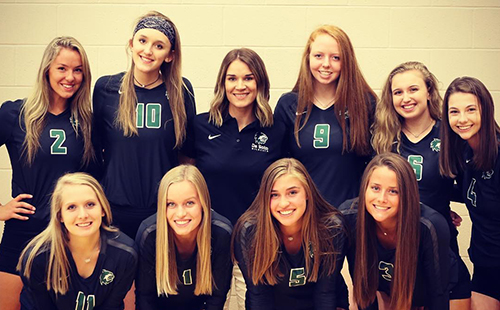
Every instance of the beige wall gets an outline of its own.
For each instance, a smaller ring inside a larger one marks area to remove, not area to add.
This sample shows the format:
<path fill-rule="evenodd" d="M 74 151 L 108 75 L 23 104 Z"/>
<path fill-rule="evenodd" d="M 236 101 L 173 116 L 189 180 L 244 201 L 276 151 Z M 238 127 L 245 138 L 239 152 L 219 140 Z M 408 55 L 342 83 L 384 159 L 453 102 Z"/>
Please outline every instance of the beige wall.
<path fill-rule="evenodd" d="M 378 92 L 390 69 L 403 61 L 414 60 L 423 61 L 441 82 L 442 92 L 456 76 L 470 75 L 481 79 L 491 91 L 496 102 L 500 102 L 500 78 L 496 77 L 500 70 L 500 0 L 381 0 L 377 1 L 357 0 L 211 0 L 154 0 L 148 1 L 126 0 L 0 0 L 0 102 L 25 97 L 33 84 L 44 47 L 56 35 L 70 35 L 76 37 L 85 47 L 90 59 L 94 81 L 100 76 L 125 70 L 128 64 L 125 48 L 133 22 L 139 15 L 151 9 L 158 10 L 170 17 L 178 26 L 183 46 L 184 74 L 193 84 L 197 98 L 198 111 L 206 111 L 221 60 L 230 49 L 243 46 L 255 49 L 266 62 L 271 81 L 271 101 L 273 108 L 281 93 L 291 90 L 297 76 L 301 53 L 308 35 L 317 25 L 328 23 L 338 25 L 348 33 L 355 47 L 360 65 L 370 85 Z M 5 147 L 0 147 L 0 202 L 5 203 L 10 199 L 10 164 Z M 465 256 L 470 232 L 470 222 L 465 208 L 461 205 L 458 209 L 466 222 L 461 229 L 461 248 Z"/>

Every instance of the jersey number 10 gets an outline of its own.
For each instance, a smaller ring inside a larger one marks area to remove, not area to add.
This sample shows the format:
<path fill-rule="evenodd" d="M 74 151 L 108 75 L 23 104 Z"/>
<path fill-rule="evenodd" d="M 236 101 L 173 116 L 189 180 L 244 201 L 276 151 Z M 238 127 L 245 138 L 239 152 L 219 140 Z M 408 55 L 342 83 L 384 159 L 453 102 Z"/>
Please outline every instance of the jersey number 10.
<path fill-rule="evenodd" d="M 157 129 L 161 127 L 161 105 L 158 103 L 150 103 L 146 104 L 142 103 L 138 103 L 136 109 L 136 124 L 137 128 L 144 128 L 144 127 L 153 129 Z"/>

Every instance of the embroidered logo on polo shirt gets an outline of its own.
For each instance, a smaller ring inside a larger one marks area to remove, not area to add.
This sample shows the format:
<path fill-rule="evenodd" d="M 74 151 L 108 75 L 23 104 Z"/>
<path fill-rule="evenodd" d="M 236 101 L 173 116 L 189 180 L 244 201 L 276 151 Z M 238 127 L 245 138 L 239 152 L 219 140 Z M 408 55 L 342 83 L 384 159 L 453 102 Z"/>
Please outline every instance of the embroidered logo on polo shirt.
<path fill-rule="evenodd" d="M 430 147 L 432 151 L 439 152 L 440 150 L 441 140 L 437 138 L 435 138 L 431 141 L 430 146 Z"/>
<path fill-rule="evenodd" d="M 107 285 L 114 281 L 115 275 L 111 271 L 104 269 L 103 268 L 101 274 L 99 278 L 100 282 L 100 285 Z"/>
<path fill-rule="evenodd" d="M 255 151 L 264 152 L 268 153 L 269 151 L 269 147 L 265 146 L 265 145 L 269 138 L 268 137 L 265 133 L 261 132 L 257 132 L 254 136 L 254 143 L 252 143 L 251 148 L 251 149 Z"/>

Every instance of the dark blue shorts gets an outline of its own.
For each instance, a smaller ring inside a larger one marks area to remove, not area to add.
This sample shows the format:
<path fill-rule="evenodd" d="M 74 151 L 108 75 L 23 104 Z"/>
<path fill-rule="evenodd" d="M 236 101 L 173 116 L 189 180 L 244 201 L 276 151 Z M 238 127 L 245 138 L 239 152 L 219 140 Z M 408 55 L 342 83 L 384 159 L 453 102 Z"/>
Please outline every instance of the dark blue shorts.
<path fill-rule="evenodd" d="M 500 301 L 500 286 L 498 282 L 500 278 L 500 266 L 496 267 L 486 267 L 474 265 L 474 268 L 472 282 L 472 291 L 486 295 Z"/>
<path fill-rule="evenodd" d="M 9 221 L 5 222 L 3 236 L 0 245 L 0 271 L 8 273 L 17 275 L 16 267 L 18 263 L 19 257 L 21 253 L 24 248 L 32 238 L 36 236 L 40 232 L 31 231 L 27 231 L 16 229 L 11 226 L 15 225 L 10 225 Z"/>

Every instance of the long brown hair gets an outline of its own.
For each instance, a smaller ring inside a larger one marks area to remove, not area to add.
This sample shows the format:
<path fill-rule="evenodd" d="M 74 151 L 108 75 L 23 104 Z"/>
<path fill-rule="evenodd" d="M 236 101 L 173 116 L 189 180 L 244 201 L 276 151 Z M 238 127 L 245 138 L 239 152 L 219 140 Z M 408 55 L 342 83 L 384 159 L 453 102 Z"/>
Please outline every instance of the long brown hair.
<path fill-rule="evenodd" d="M 159 187 L 158 196 L 157 224 L 156 237 L 156 274 L 157 292 L 158 296 L 163 295 L 177 295 L 177 283 L 180 283 L 177 271 L 177 264 L 174 237 L 172 230 L 168 224 L 166 213 L 166 209 L 168 198 L 167 196 L 170 185 L 184 181 L 190 182 L 195 188 L 198 194 L 202 209 L 202 218 L 196 239 L 197 253 L 196 261 L 197 271 L 194 295 L 211 295 L 213 287 L 213 280 L 211 264 L 211 215 L 210 198 L 207 186 L 205 180 L 200 172 L 195 166 L 189 165 L 180 165 L 167 172 L 162 179 Z"/>
<path fill-rule="evenodd" d="M 23 153 L 26 158 L 26 162 L 31 165 L 40 146 L 40 136 L 46 124 L 52 90 L 49 82 L 48 75 L 51 65 L 62 49 L 68 49 L 76 52 L 81 56 L 83 79 L 79 88 L 74 95 L 70 98 L 68 107 L 71 111 L 72 125 L 77 137 L 81 134 L 83 136 L 84 148 L 82 163 L 85 165 L 89 163 L 94 156 L 94 153 L 91 140 L 91 128 L 92 118 L 90 94 L 91 88 L 91 74 L 89 62 L 83 46 L 73 37 L 55 37 L 47 46 L 44 52 L 37 76 L 35 85 L 31 94 L 25 101 L 22 106 L 19 120 L 21 127 L 25 129 L 26 134 L 23 144 Z"/>
<path fill-rule="evenodd" d="M 234 242 L 240 238 L 245 225 L 251 224 L 255 225 L 255 231 L 248 250 L 249 263 L 248 267 L 252 282 L 256 285 L 265 283 L 271 285 L 277 284 L 279 278 L 283 276 L 283 271 L 279 269 L 280 257 L 279 250 L 282 243 L 279 224 L 270 213 L 270 201 L 271 191 L 276 180 L 285 175 L 290 174 L 298 178 L 303 185 L 308 198 L 305 212 L 303 216 L 301 235 L 308 281 L 316 282 L 319 276 L 319 269 L 322 265 L 324 275 L 329 275 L 334 272 L 336 265 L 336 257 L 342 251 L 336 247 L 335 240 L 337 236 L 330 233 L 334 229 L 342 231 L 342 225 L 340 212 L 323 199 L 306 169 L 298 160 L 291 158 L 285 158 L 276 161 L 268 167 L 264 173 L 259 191 L 250 208 L 240 217 L 235 226 L 232 238 L 232 249 L 234 249 Z M 311 259 L 310 250 L 313 254 L 315 260 Z"/>
<path fill-rule="evenodd" d="M 463 155 L 465 143 L 450 127 L 448 113 L 450 95 L 457 93 L 468 93 L 474 95 L 478 101 L 481 118 L 481 126 L 477 134 L 479 135 L 479 151 L 474 153 L 472 161 L 475 168 L 482 171 L 487 171 L 492 169 L 497 159 L 500 133 L 500 129 L 494 117 L 494 104 L 492 96 L 484 84 L 478 79 L 471 77 L 459 77 L 452 81 L 445 93 L 442 113 L 443 121 L 441 129 L 440 171 L 442 175 L 450 177 L 455 177 L 465 166 Z"/>
<path fill-rule="evenodd" d="M 355 271 L 353 284 L 355 301 L 362 308 L 366 308 L 375 301 L 378 284 L 378 263 L 376 231 L 376 224 L 373 218 L 366 209 L 365 196 L 371 176 L 374 170 L 381 167 L 386 167 L 395 173 L 397 178 L 399 194 L 399 210 L 397 216 L 395 265 L 393 279 L 391 285 L 391 298 L 390 302 L 393 309 L 410 309 L 411 307 L 416 276 L 420 230 L 420 207 L 417 183 L 413 169 L 405 159 L 399 155 L 392 153 L 384 153 L 376 156 L 368 165 L 362 179 L 358 204 Z"/>
<path fill-rule="evenodd" d="M 209 121 L 218 127 L 222 126 L 223 120 L 223 115 L 228 111 L 229 103 L 226 94 L 225 84 L 227 71 L 231 63 L 236 60 L 240 60 L 246 64 L 254 76 L 257 86 L 257 94 L 254 106 L 254 112 L 262 127 L 270 127 L 273 123 L 273 115 L 271 107 L 269 106 L 270 90 L 270 84 L 266 68 L 264 63 L 260 56 L 253 50 L 246 48 L 232 49 L 225 57 L 222 62 L 218 73 L 217 80 L 214 90 L 214 97 L 210 105 L 209 116 Z"/>
<path fill-rule="evenodd" d="M 336 40 L 340 48 L 340 56 L 342 67 L 338 80 L 334 108 L 336 117 L 342 129 L 343 139 L 343 152 L 349 152 L 353 151 L 359 155 L 369 155 L 372 151 L 370 143 L 370 133 L 369 129 L 370 115 L 373 112 L 370 103 L 371 98 L 376 99 L 377 97 L 364 78 L 359 68 L 351 41 L 345 32 L 338 27 L 331 25 L 323 25 L 314 30 L 311 34 L 308 40 L 302 56 L 301 66 L 298 78 L 292 92 L 298 93 L 298 98 L 296 115 L 294 130 L 296 142 L 300 147 L 299 136 L 299 132 L 305 125 L 309 119 L 314 99 L 314 78 L 311 73 L 309 59 L 311 51 L 311 45 L 319 35 L 324 34 L 329 35 Z M 349 125 L 346 124 L 346 115 L 349 115 Z M 305 120 L 301 119 L 305 113 Z"/>
<path fill-rule="evenodd" d="M 165 20 L 172 25 L 175 33 L 175 39 L 170 52 L 174 54 L 171 62 L 164 62 L 160 67 L 161 74 L 167 90 L 171 112 L 173 117 L 176 142 L 175 147 L 178 148 L 182 145 L 186 135 L 186 129 L 187 119 L 184 101 L 184 90 L 189 91 L 182 78 L 181 69 L 181 42 L 179 33 L 174 23 L 166 16 L 156 11 L 150 11 L 138 19 L 134 26 L 138 24 L 144 18 L 153 16 L 161 18 Z M 120 89 L 121 94 L 119 106 L 115 123 L 123 130 L 124 136 L 130 137 L 139 134 L 136 126 L 136 117 L 137 95 L 135 91 L 134 80 L 134 71 L 135 65 L 132 59 L 130 68 L 123 77 Z M 131 37 L 129 44 L 133 40 Z"/>
<path fill-rule="evenodd" d="M 442 99 L 439 93 L 439 86 L 437 78 L 430 72 L 424 64 L 416 61 L 409 61 L 399 65 L 391 71 L 383 87 L 381 97 L 377 105 L 375 116 L 375 121 L 373 125 L 374 130 L 373 134 L 372 143 L 373 147 L 377 154 L 392 151 L 394 142 L 396 140 L 396 149 L 399 153 L 400 147 L 402 125 L 405 121 L 396 111 L 393 104 L 392 89 L 392 79 L 398 74 L 413 70 L 420 72 L 429 94 L 428 107 L 431 118 L 437 121 L 441 118 L 441 109 Z"/>
<path fill-rule="evenodd" d="M 71 173 L 60 177 L 56 184 L 51 200 L 51 218 L 47 228 L 29 242 L 25 249 L 21 253 L 17 268 L 28 280 L 31 276 L 31 271 L 35 257 L 44 251 L 48 252 L 48 264 L 46 267 L 46 288 L 48 291 L 53 290 L 55 294 L 65 295 L 69 288 L 70 270 L 69 261 L 66 252 L 66 248 L 68 248 L 69 238 L 67 228 L 61 223 L 62 195 L 67 185 L 76 185 L 89 186 L 94 192 L 102 208 L 103 214 L 101 225 L 101 230 L 112 231 L 117 231 L 117 229 L 111 226 L 112 221 L 112 217 L 110 205 L 99 182 L 89 175 L 84 173 Z"/>

